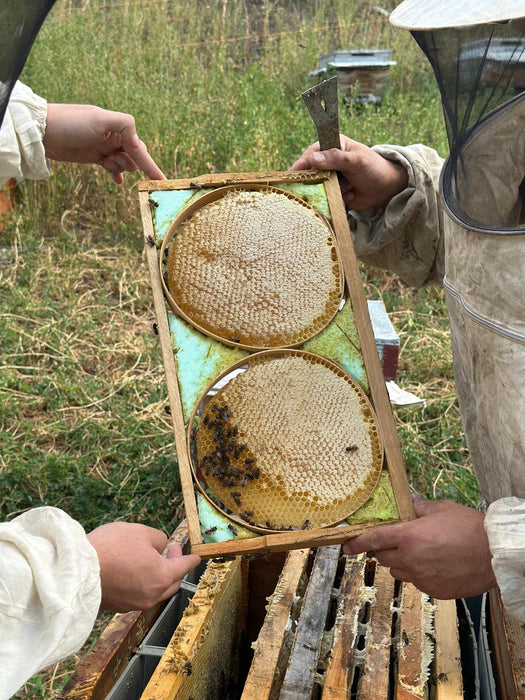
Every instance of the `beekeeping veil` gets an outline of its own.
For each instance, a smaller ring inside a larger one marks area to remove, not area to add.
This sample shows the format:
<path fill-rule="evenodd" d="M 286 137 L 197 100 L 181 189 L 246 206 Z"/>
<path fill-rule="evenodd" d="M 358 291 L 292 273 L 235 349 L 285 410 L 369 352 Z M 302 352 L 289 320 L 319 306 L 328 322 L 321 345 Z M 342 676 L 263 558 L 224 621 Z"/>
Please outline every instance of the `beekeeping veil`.
<path fill-rule="evenodd" d="M 404 0 L 389 17 L 393 25 L 409 29 L 432 65 L 440 90 L 451 152 L 442 174 L 442 192 L 448 212 L 457 222 L 468 228 L 503 235 L 524 234 L 520 226 L 525 168 L 525 18 L 525 0 Z"/>
<path fill-rule="evenodd" d="M 27 59 L 30 49 L 43 22 L 56 0 L 0 0 L 0 125 L 2 123 L 12 89 L 22 70 Z"/>

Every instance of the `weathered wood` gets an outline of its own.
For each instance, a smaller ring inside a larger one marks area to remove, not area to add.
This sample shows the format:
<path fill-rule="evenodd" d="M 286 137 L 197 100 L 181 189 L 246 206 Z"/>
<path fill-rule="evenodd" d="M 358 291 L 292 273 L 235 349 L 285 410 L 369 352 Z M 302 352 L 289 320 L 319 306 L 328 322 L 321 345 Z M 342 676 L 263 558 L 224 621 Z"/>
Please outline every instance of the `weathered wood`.
<path fill-rule="evenodd" d="M 332 221 L 343 264 L 349 295 L 353 310 L 369 384 L 372 401 L 381 431 L 387 464 L 390 475 L 398 509 L 401 519 L 415 519 L 415 513 L 409 487 L 399 438 L 397 434 L 392 410 L 376 345 L 355 251 L 346 213 L 340 193 L 337 176 L 334 172 L 325 185 L 328 200 L 332 217 Z"/>
<path fill-rule="evenodd" d="M 463 691 L 463 683 L 461 671 L 461 658 L 456 601 L 452 600 L 435 600 L 434 625 L 435 647 L 434 668 L 433 677 L 435 684 L 435 700 L 462 700 L 464 696 Z"/>
<path fill-rule="evenodd" d="M 299 613 L 301 600 L 306 586 L 306 568 L 309 558 L 309 549 L 300 549 L 289 553 L 277 585 L 268 602 L 267 614 L 257 639 L 254 655 L 240 700 L 267 700 L 271 697 L 273 689 L 280 686 L 288 658 L 288 654 L 291 644 L 290 638 L 293 633 L 292 625 Z"/>
<path fill-rule="evenodd" d="M 111 689 L 131 658 L 138 646 L 153 623 L 165 607 L 165 603 L 157 605 L 145 612 L 133 612 L 122 614 L 116 614 L 104 630 L 96 644 L 89 654 L 77 667 L 73 675 L 58 696 L 62 700 L 103 700 Z"/>
<path fill-rule="evenodd" d="M 392 607 L 395 591 L 395 582 L 388 569 L 377 564 L 375 568 L 373 585 L 375 593 L 368 610 L 369 618 L 367 625 L 368 629 L 364 662 L 359 695 L 360 700 L 372 700 L 389 697 L 390 681 L 390 664 L 392 625 Z"/>
<path fill-rule="evenodd" d="M 160 661 L 141 696 L 141 700 L 172 700 L 185 698 L 218 697 L 220 685 L 220 662 L 228 665 L 239 662 L 234 648 L 234 636 L 239 637 L 244 624 L 245 611 L 241 609 L 245 584 L 246 567 L 241 558 L 227 562 L 209 565 L 199 584 Z"/>
<path fill-rule="evenodd" d="M 397 681 L 396 696 L 397 700 L 406 700 L 423 699 L 427 697 L 427 681 L 430 674 L 430 666 L 432 659 L 433 643 L 431 638 L 427 637 L 427 633 L 431 635 L 431 626 L 424 623 L 431 621 L 431 604 L 427 596 L 416 589 L 412 584 L 403 583 L 401 604 L 399 612 L 400 626 L 400 631 L 397 649 Z"/>
<path fill-rule="evenodd" d="M 354 675 L 356 656 L 356 647 L 359 625 L 359 619 L 361 608 L 360 602 L 363 598 L 363 576 L 366 565 L 364 555 L 356 558 L 348 558 L 341 582 L 336 619 L 333 632 L 333 642 L 329 661 L 325 676 L 322 700 L 347 700 L 351 695 L 351 691 Z"/>
<path fill-rule="evenodd" d="M 298 621 L 296 636 L 279 696 L 280 700 L 298 700 L 298 698 L 309 698 L 312 694 L 320 651 L 321 642 L 326 624 L 327 615 L 331 599 L 334 579 L 339 559 L 340 546 L 334 545 L 318 549 L 315 559 L 300 617 Z"/>
<path fill-rule="evenodd" d="M 192 552 L 204 558 L 224 556 L 234 556 L 243 554 L 286 551 L 299 548 L 314 548 L 327 545 L 340 544 L 369 530 L 391 524 L 398 520 L 380 523 L 351 525 L 327 528 L 319 528 L 311 530 L 298 530 L 278 532 L 274 534 L 262 535 L 248 539 L 196 545 L 192 547 Z"/>
<path fill-rule="evenodd" d="M 184 501 L 187 521 L 191 543 L 201 543 L 202 539 L 191 471 L 189 457 L 186 448 L 186 435 L 181 400 L 169 327 L 162 288 L 161 277 L 156 247 L 148 243 L 155 235 L 147 192 L 140 192 L 139 196 L 144 232 L 146 254 L 152 286 L 153 300 L 155 308 L 167 387 L 171 412 L 171 416 L 178 462 L 181 485 Z"/>
<path fill-rule="evenodd" d="M 136 611 L 123 614 L 116 614 L 104 630 L 90 653 L 80 663 L 72 676 L 58 697 L 62 700 L 103 700 L 123 671 L 142 640 L 169 601 L 164 601 L 145 611 Z M 188 541 L 188 531 L 184 520 L 169 538 L 166 550 L 173 544 L 177 544 L 184 548 Z"/>
<path fill-rule="evenodd" d="M 278 171 L 258 173 L 237 173 L 215 174 L 205 174 L 191 178 L 159 181 L 143 181 L 138 183 L 138 192 L 147 192 L 180 189 L 188 189 L 202 187 L 218 187 L 239 184 L 266 184 L 273 185 L 284 182 L 288 183 L 301 182 L 307 184 L 312 184 L 327 181 L 331 173 L 311 170 L 309 171 Z"/>
<path fill-rule="evenodd" d="M 487 623 L 491 632 L 492 645 L 491 650 L 496 670 L 497 682 L 500 689 L 501 697 L 507 700 L 525 700 L 525 624 L 520 622 L 508 614 L 503 605 L 499 591 L 495 589 L 488 595 L 490 610 L 489 619 Z"/>

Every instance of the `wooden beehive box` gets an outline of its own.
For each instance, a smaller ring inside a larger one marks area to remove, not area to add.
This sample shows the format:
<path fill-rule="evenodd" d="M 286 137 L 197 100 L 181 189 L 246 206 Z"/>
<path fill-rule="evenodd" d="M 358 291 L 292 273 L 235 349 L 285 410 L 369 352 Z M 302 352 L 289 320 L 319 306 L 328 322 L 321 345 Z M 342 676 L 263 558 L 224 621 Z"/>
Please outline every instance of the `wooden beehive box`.
<path fill-rule="evenodd" d="M 61 693 L 62 700 L 232 700 L 346 700 L 350 699 L 455 700 L 471 697 L 465 690 L 455 601 L 435 601 L 408 585 L 391 579 L 388 570 L 364 556 L 352 558 L 341 557 L 337 544 L 315 550 L 301 549 L 250 560 L 240 556 L 228 561 L 210 560 L 196 587 L 186 583 L 160 618 L 162 634 L 146 624 L 146 613 L 117 615 Z M 182 595 L 185 605 L 176 617 L 171 612 Z"/>
<path fill-rule="evenodd" d="M 372 329 L 366 300 L 336 174 L 312 172 L 276 172 L 272 173 L 209 175 L 189 179 L 139 183 L 139 194 L 146 252 L 157 319 L 156 328 L 162 349 L 180 475 L 192 552 L 204 557 L 231 556 L 247 553 L 278 551 L 338 543 L 382 522 L 411 519 L 414 514 L 399 442 Z M 203 512 L 211 509 L 214 517 L 222 513 L 203 499 L 196 482 L 189 445 L 189 417 L 199 398 L 200 389 L 250 353 L 246 349 L 231 347 L 201 333 L 180 317 L 167 305 L 163 284 L 163 241 L 172 221 L 188 208 L 196 208 L 200 196 L 231 185 L 247 188 L 265 185 L 287 190 L 322 211 L 331 228 L 338 247 L 344 279 L 346 329 L 338 313 L 326 330 L 328 335 L 320 334 L 300 347 L 351 372 L 343 363 L 350 354 L 351 362 L 358 365 L 356 380 L 367 394 L 376 416 L 384 453 L 383 468 L 379 485 L 368 503 L 351 518 L 334 526 L 276 531 L 271 528 L 266 532 L 240 527 L 238 521 L 221 526 L 206 527 Z M 337 333 L 336 342 L 330 339 L 329 333 Z M 214 532 L 210 542 L 209 531 Z"/>

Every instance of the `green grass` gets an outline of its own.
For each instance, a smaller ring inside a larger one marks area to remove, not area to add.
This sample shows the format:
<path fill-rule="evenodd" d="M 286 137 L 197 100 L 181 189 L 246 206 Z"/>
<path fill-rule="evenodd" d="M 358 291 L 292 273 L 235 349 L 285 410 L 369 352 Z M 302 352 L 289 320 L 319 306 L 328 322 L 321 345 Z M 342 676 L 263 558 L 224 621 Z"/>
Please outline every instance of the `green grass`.
<path fill-rule="evenodd" d="M 160 351 L 151 327 L 154 320 L 135 185 L 140 175 L 128 175 L 122 188 L 114 185 L 103 170 L 54 162 L 52 180 L 20 185 L 15 215 L 0 234 L 0 402 L 0 517 L 9 519 L 25 509 L 47 503 L 62 507 L 89 529 L 108 520 L 131 519 L 171 531 L 182 516 L 178 477 Z M 168 177 L 177 178 L 211 172 L 285 170 L 317 135 L 300 95 L 311 84 L 307 76 L 321 54 L 340 48 L 391 48 L 397 64 L 391 71 L 391 90 L 379 108 L 340 104 L 340 131 L 366 143 L 427 143 L 444 155 L 447 149 L 439 97 L 430 71 L 410 35 L 390 28 L 388 21 L 364 0 L 219 1 L 189 4 L 178 0 L 145 3 L 59 0 L 39 35 L 22 78 L 49 101 L 88 102 L 134 114 L 141 137 Z M 463 439 L 453 382 L 448 320 L 442 289 L 413 290 L 386 273 L 362 269 L 368 297 L 383 298 L 402 341 L 398 384 L 426 400 L 425 408 L 395 410 L 410 480 L 415 490 L 430 497 L 450 497 L 473 506 L 478 496 Z M 17 698 L 51 698 L 75 664 L 75 658 L 33 678 Z"/>

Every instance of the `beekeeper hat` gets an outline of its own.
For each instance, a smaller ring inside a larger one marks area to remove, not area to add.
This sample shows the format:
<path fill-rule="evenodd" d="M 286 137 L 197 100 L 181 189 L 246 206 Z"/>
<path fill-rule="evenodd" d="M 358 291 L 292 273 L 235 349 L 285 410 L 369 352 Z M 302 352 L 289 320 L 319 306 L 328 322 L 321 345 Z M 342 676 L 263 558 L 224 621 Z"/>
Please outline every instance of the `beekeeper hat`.
<path fill-rule="evenodd" d="M 395 26 L 410 30 L 419 31 L 458 27 L 463 27 L 500 22 L 525 17 L 525 0 L 405 0 L 390 14 L 390 22 Z"/>

